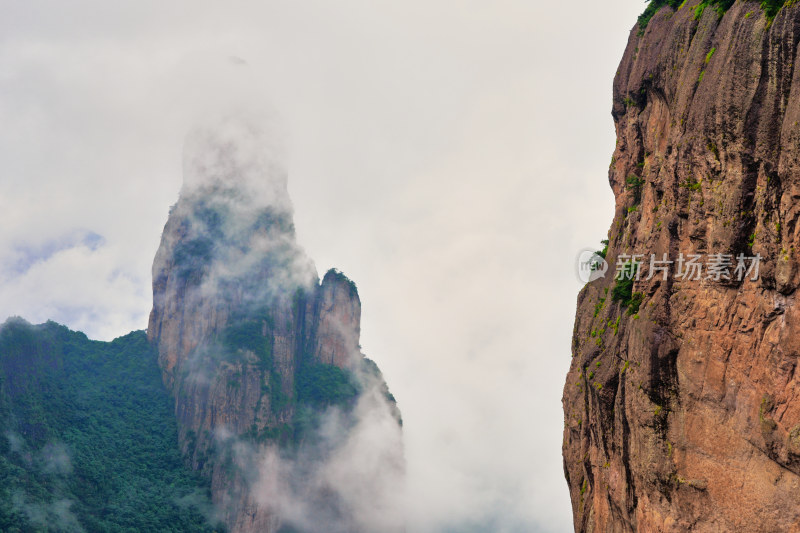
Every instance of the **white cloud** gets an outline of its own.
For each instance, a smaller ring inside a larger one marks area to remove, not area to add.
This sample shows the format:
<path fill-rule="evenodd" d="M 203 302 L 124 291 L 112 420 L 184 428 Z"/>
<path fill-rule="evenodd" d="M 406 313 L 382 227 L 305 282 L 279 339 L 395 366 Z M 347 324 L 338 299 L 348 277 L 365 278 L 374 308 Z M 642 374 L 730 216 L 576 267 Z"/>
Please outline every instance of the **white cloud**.
<path fill-rule="evenodd" d="M 0 169 L 0 315 L 21 315 L 36 323 L 51 318 L 103 339 L 145 327 L 150 305 L 150 267 L 167 214 L 180 189 L 182 140 L 190 125 L 221 100 L 265 101 L 279 111 L 289 132 L 289 185 L 300 242 L 322 271 L 335 265 L 358 283 L 363 304 L 362 346 L 381 367 L 403 412 L 408 460 L 410 531 L 429 532 L 489 525 L 493 531 L 564 531 L 570 528 L 569 502 L 561 468 L 561 390 L 569 355 L 577 283 L 573 275 L 574 252 L 603 239 L 612 215 L 612 199 L 605 177 L 614 142 L 610 108 L 611 81 L 635 16 L 645 6 L 631 0 L 602 2 L 486 1 L 328 2 L 130 3 L 123 5 L 88 1 L 5 3 L 0 28 Z M 37 250 L 79 230 L 102 235 L 104 243 L 93 247 L 79 241 L 17 271 L 10 268 L 23 249 Z"/>

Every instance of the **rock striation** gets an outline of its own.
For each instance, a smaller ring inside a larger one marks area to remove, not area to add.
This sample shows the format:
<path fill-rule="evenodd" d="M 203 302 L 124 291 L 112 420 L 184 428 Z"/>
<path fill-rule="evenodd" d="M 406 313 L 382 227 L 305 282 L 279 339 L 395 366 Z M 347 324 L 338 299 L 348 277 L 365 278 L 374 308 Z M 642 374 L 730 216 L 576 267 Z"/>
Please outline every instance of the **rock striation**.
<path fill-rule="evenodd" d="M 285 169 L 267 131 L 249 121 L 233 118 L 197 130 L 188 140 L 184 157 L 184 184 L 178 202 L 171 210 L 153 266 L 153 305 L 147 335 L 157 348 L 164 381 L 174 398 L 182 451 L 192 468 L 210 477 L 215 504 L 231 532 L 316 531 L 395 531 L 403 526 L 390 508 L 401 491 L 403 466 L 399 414 L 377 367 L 362 355 L 359 343 L 361 304 L 355 284 L 338 271 L 329 270 L 320 282 L 313 264 L 296 242 Z M 348 449 L 376 420 L 382 425 L 372 439 L 373 464 L 365 457 L 347 457 Z M 354 474 L 331 476 L 331 461 L 342 461 L 342 456 L 373 469 Z M 386 511 L 380 520 L 370 515 L 363 507 Z M 366 487 L 370 491 L 366 497 L 358 491 Z"/>
<path fill-rule="evenodd" d="M 615 216 L 608 234 L 609 275 L 587 284 L 579 294 L 573 341 L 573 357 L 563 395 L 565 418 L 563 454 L 577 532 L 800 531 L 800 382 L 796 372 L 800 350 L 800 309 L 795 305 L 800 277 L 800 57 L 800 7 L 790 2 L 771 20 L 761 11 L 759 3 L 738 1 L 726 12 L 685 2 L 681 8 L 663 7 L 642 31 L 634 27 L 614 82 L 613 116 L 618 138 L 608 178 L 616 198 Z M 633 260 L 633 254 L 642 254 L 638 277 L 629 285 L 611 278 L 616 266 Z M 680 275 L 680 256 L 700 255 L 703 271 L 699 279 Z M 759 271 L 737 276 L 738 257 L 760 257 Z M 710 267 L 716 254 L 732 261 L 727 274 Z M 673 260 L 666 275 L 649 258 Z"/>

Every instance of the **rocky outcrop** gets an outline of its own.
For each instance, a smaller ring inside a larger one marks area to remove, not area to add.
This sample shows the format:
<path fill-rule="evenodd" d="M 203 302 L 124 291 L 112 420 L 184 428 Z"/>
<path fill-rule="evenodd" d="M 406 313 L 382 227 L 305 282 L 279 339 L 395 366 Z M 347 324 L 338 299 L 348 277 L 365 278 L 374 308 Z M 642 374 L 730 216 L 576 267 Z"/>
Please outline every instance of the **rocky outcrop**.
<path fill-rule="evenodd" d="M 317 294 L 314 318 L 314 333 L 313 352 L 316 361 L 344 368 L 350 368 L 358 362 L 352 356 L 359 353 L 359 347 L 361 305 L 355 284 L 341 273 L 331 270 L 325 276 Z"/>
<path fill-rule="evenodd" d="M 361 305 L 355 284 L 338 271 L 330 270 L 320 284 L 313 264 L 296 243 L 285 172 L 278 158 L 271 153 L 266 135 L 248 122 L 231 120 L 197 132 L 187 143 L 184 184 L 178 203 L 171 210 L 153 268 L 153 306 L 147 335 L 157 348 L 165 382 L 174 396 L 182 449 L 192 467 L 210 477 L 215 502 L 232 532 L 273 532 L 284 524 L 296 531 L 363 531 L 369 524 L 361 521 L 334 478 L 317 479 L 314 486 L 289 487 L 299 478 L 315 480 L 314 472 L 324 472 L 327 459 L 337 454 L 366 418 L 358 416 L 367 401 L 380 418 L 390 417 L 395 428 L 374 444 L 387 456 L 369 476 L 380 476 L 396 485 L 382 485 L 364 505 L 384 505 L 387 494 L 402 490 L 402 448 L 399 438 L 399 416 L 379 372 L 359 351 Z M 312 503 L 332 508 L 335 518 L 323 527 L 307 516 L 292 519 L 288 509 Z M 330 432 L 329 412 L 338 425 L 334 442 L 323 442 L 318 427 Z M 287 487 L 284 493 L 268 493 L 266 478 Z M 301 468 L 312 471 L 295 476 L 294 470 Z M 306 458 L 315 457 L 310 467 Z"/>
<path fill-rule="evenodd" d="M 800 385 L 796 372 L 800 350 L 800 310 L 795 304 L 800 276 L 800 52 L 800 7 L 788 4 L 770 21 L 755 2 L 736 2 L 722 17 L 715 8 L 695 9 L 690 1 L 680 9 L 662 8 L 643 31 L 633 30 L 614 82 L 613 114 L 618 140 L 608 177 L 616 199 L 616 215 L 609 231 L 609 275 L 586 285 L 579 295 L 573 342 L 573 358 L 564 391 L 564 465 L 572 501 L 576 531 L 613 532 L 742 531 L 755 532 L 800 531 Z M 637 278 L 630 287 L 611 278 L 616 265 L 631 260 L 634 253 L 643 255 Z M 680 256 L 701 255 L 702 279 L 679 277 Z M 759 272 L 740 277 L 735 270 L 741 258 L 761 257 Z M 717 253 L 733 263 L 721 275 L 708 268 Z M 666 275 L 649 261 L 652 255 L 674 261 Z"/>

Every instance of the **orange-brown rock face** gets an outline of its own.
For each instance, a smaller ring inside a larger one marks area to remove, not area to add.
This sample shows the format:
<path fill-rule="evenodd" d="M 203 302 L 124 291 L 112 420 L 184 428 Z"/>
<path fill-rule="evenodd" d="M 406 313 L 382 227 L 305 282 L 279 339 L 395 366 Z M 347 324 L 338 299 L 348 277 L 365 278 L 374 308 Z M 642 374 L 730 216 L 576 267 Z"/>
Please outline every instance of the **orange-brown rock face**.
<path fill-rule="evenodd" d="M 770 24 L 755 2 L 737 2 L 722 18 L 710 7 L 697 19 L 689 1 L 682 10 L 661 9 L 641 36 L 635 28 L 615 79 L 613 111 L 618 139 L 608 178 L 616 197 L 616 214 L 609 233 L 609 275 L 588 284 L 579 295 L 573 342 L 573 358 L 563 396 L 565 415 L 563 454 L 577 532 L 800 531 L 800 384 L 796 372 L 800 348 L 800 308 L 795 305 L 800 273 L 800 53 L 800 6 L 786 6 Z M 628 292 L 613 278 L 616 263 L 626 255 L 643 254 L 639 278 Z M 699 281 L 677 276 L 679 255 L 698 254 L 705 269 Z M 708 275 L 709 257 L 716 253 L 732 257 L 729 280 Z M 762 258 L 757 279 L 735 275 L 738 255 Z M 660 271 L 649 280 L 651 254 L 674 261 L 666 280 Z"/>
<path fill-rule="evenodd" d="M 171 211 L 153 267 L 154 303 L 147 335 L 157 346 L 165 382 L 173 393 L 182 449 L 192 467 L 211 478 L 214 503 L 231 532 L 274 532 L 284 525 L 296 531 L 368 531 L 376 522 L 363 516 L 361 506 L 390 507 L 402 489 L 402 449 L 398 414 L 376 367 L 365 359 L 359 347 L 361 303 L 354 283 L 331 269 L 320 283 L 312 263 L 296 243 L 284 170 L 261 143 L 263 137 L 251 124 L 232 121 L 201 131 L 188 140 L 182 196 Z M 370 429 L 364 425 L 391 419 L 374 442 L 379 461 L 367 476 L 348 476 L 346 482 L 329 476 L 331 460 L 340 468 L 346 449 Z M 359 487 L 370 487 L 374 501 L 350 502 L 347 495 Z M 401 522 L 395 509 L 388 509 L 385 530 L 395 531 Z"/>

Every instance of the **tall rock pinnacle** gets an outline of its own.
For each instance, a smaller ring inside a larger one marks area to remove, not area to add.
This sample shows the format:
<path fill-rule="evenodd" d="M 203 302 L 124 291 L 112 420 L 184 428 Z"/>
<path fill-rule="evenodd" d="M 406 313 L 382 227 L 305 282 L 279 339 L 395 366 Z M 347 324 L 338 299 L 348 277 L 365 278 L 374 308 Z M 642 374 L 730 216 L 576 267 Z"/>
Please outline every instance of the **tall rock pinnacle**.
<path fill-rule="evenodd" d="M 296 243 L 285 166 L 268 129 L 241 118 L 229 118 L 189 135 L 184 156 L 184 182 L 179 201 L 171 210 L 153 266 L 153 306 L 147 336 L 156 345 L 165 382 L 174 397 L 182 450 L 192 467 L 211 478 L 213 498 L 220 514 L 233 532 L 301 531 L 305 532 L 402 531 L 403 458 L 398 411 L 376 366 L 361 354 L 359 344 L 361 304 L 355 284 L 338 271 L 330 270 L 320 282 L 312 262 Z"/>

